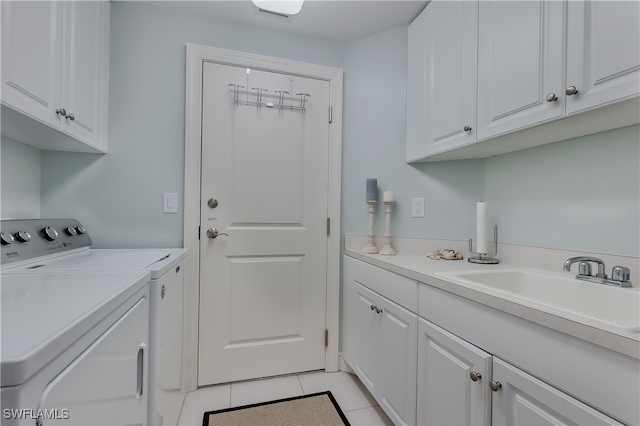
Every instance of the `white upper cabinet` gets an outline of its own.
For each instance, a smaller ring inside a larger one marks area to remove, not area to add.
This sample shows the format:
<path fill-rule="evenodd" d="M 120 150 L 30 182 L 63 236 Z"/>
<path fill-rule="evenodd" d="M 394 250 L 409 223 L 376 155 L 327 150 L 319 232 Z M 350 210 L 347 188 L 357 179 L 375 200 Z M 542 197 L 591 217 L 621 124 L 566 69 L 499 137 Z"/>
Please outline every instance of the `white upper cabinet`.
<path fill-rule="evenodd" d="M 427 145 L 426 134 L 426 123 L 427 119 L 426 108 L 427 99 L 426 62 L 427 57 L 426 50 L 427 14 L 425 10 L 408 26 L 407 67 L 407 91 L 406 98 L 407 104 L 406 115 L 406 161 L 408 162 L 424 157 Z"/>
<path fill-rule="evenodd" d="M 634 96 L 640 93 L 640 3 L 635 1 L 568 1 L 567 33 L 567 48 L 566 111 L 568 115 Z M 573 95 L 568 94 L 574 92 L 574 87 L 577 92 Z"/>
<path fill-rule="evenodd" d="M 564 2 L 539 0 L 535 1 L 481 1 L 479 6 L 478 63 L 478 124 L 477 139 L 481 140 L 544 122 L 561 118 L 564 114 L 563 102 L 558 102 L 563 93 L 563 54 Z"/>
<path fill-rule="evenodd" d="M 107 144 L 109 29 L 109 1 L 67 2 L 35 2 L 13 1 L 2 3 L 2 101 L 3 135 L 43 149 L 94 152 L 106 152 Z"/>
<path fill-rule="evenodd" d="M 31 2 L 27 1 L 17 2 L 6 1 L 1 3 L 2 11 L 2 102 L 51 126 L 59 126 L 60 119 L 54 111 L 59 107 L 60 93 L 62 46 L 62 2 Z"/>
<path fill-rule="evenodd" d="M 428 7 L 409 27 L 407 140 L 407 161 L 475 142 L 476 104 L 476 56 L 478 3 L 461 1 L 433 1 Z"/>
<path fill-rule="evenodd" d="M 433 0 L 408 29 L 406 162 L 480 158 L 640 123 L 640 5 L 639 1 L 580 1 L 536 0 L 510 1 L 443 1 Z"/>
<path fill-rule="evenodd" d="M 64 40 L 68 41 L 63 62 L 61 103 L 67 110 L 67 114 L 74 114 L 74 120 L 66 119 L 62 121 L 62 129 L 74 137 L 100 149 L 106 150 L 107 134 L 108 90 L 108 38 L 104 35 L 109 33 L 108 28 L 108 2 L 74 1 L 65 3 L 65 22 L 70 23 L 63 28 Z"/>

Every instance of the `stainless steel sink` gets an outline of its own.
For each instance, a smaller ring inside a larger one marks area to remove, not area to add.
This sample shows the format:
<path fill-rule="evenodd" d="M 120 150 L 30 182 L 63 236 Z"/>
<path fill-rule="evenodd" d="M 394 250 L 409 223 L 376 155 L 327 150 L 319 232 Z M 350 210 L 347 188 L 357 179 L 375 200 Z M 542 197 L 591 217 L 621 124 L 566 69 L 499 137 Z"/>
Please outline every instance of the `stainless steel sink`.
<path fill-rule="evenodd" d="M 495 295 L 507 297 L 564 310 L 571 314 L 593 319 L 622 329 L 631 333 L 640 333 L 640 293 L 637 287 L 621 288 L 581 281 L 548 271 L 525 268 L 519 269 L 483 271 L 450 272 L 437 274 L 446 280 Z"/>

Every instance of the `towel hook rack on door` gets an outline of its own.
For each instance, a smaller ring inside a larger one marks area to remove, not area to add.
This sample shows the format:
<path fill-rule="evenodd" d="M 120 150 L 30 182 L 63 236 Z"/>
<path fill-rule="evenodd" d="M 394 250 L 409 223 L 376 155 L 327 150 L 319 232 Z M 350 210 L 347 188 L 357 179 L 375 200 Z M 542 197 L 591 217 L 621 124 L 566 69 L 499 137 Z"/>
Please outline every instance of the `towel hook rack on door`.
<path fill-rule="evenodd" d="M 232 89 L 233 96 L 232 100 L 235 105 L 239 104 L 260 107 L 275 108 L 281 110 L 287 110 L 305 112 L 307 99 L 311 97 L 311 95 L 307 93 L 298 93 L 295 95 L 300 97 L 299 101 L 299 105 L 285 105 L 285 95 L 289 95 L 288 91 L 276 90 L 273 92 L 278 94 L 278 103 L 264 102 L 263 99 L 263 93 L 269 90 L 262 88 L 253 88 L 250 90 L 255 90 L 256 101 L 249 101 L 249 95 L 250 91 L 248 89 L 243 92 L 247 95 L 247 100 L 241 100 L 239 97 L 241 91 L 239 90 L 246 87 L 238 84 L 228 84 Z"/>

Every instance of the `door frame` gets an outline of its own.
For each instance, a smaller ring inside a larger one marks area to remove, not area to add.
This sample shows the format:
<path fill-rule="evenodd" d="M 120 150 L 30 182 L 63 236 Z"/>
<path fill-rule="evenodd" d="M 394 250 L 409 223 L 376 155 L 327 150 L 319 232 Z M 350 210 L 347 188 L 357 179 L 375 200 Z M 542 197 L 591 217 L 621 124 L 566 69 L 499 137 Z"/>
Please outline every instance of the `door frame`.
<path fill-rule="evenodd" d="M 184 292 L 185 313 L 184 322 L 182 391 L 195 391 L 198 386 L 198 358 L 200 242 L 199 238 L 201 183 L 201 151 L 202 73 L 204 61 L 236 66 L 247 67 L 328 81 L 330 85 L 330 104 L 332 109 L 329 133 L 329 160 L 328 213 L 331 223 L 331 231 L 328 237 L 327 254 L 326 327 L 329 332 L 328 345 L 325 352 L 325 368 L 327 372 L 338 371 L 340 267 L 340 232 L 342 114 L 343 69 L 335 68 L 189 43 L 186 46 L 185 152 L 184 191 L 184 228 L 183 245 L 190 251 L 186 259 L 186 272 Z M 331 116 L 327 110 L 327 119 Z"/>

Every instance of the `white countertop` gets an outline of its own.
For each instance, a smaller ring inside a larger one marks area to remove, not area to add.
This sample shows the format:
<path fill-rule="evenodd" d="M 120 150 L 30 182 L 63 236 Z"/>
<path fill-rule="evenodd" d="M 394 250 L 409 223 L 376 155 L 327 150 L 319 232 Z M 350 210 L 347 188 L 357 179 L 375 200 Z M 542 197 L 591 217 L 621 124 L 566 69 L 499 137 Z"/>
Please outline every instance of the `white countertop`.
<path fill-rule="evenodd" d="M 464 250 L 464 242 L 446 242 L 447 246 L 440 242 L 431 242 L 439 248 L 453 248 L 458 250 L 465 256 L 464 260 L 455 261 L 447 260 L 433 260 L 426 257 L 426 252 L 431 251 L 428 242 L 422 245 L 426 250 L 417 249 L 418 245 L 414 241 L 409 243 L 399 241 L 395 244 L 398 254 L 394 256 L 385 256 L 377 254 L 367 254 L 360 252 L 366 240 L 359 236 L 345 236 L 345 254 L 359 260 L 468 299 L 569 335 L 640 360 L 640 333 L 627 331 L 623 328 L 600 323 L 561 309 L 526 301 L 516 295 L 511 296 L 506 292 L 482 288 L 482 286 L 469 286 L 443 277 L 440 273 L 485 270 L 505 270 L 532 266 L 520 263 L 502 262 L 496 265 L 483 265 L 467 262 L 468 252 Z M 640 304 L 640 295 L 637 286 L 629 293 L 638 297 Z M 561 275 L 566 273 L 546 270 L 546 273 Z M 561 269 L 562 262 L 554 260 L 553 264 L 559 264 Z"/>

